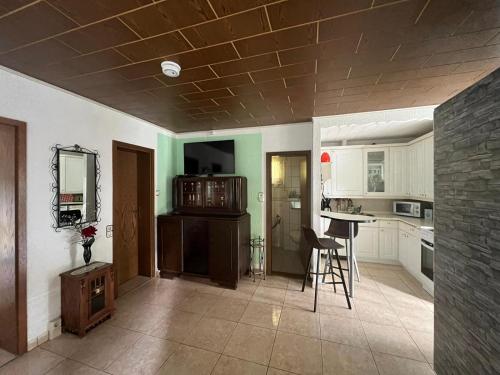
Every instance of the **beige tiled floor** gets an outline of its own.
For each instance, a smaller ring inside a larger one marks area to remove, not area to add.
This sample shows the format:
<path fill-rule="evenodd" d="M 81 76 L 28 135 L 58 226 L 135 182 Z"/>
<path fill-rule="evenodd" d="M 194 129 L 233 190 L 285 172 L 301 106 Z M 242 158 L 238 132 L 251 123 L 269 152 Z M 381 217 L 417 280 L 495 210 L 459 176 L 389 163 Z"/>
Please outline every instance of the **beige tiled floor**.
<path fill-rule="evenodd" d="M 340 292 L 335 294 L 331 285 L 320 285 L 319 313 L 312 313 L 314 294 L 310 286 L 302 294 L 300 281 L 277 276 L 254 282 L 245 279 L 235 291 L 184 279 L 165 280 L 155 279 L 133 289 L 116 301 L 117 311 L 112 319 L 94 329 L 83 339 L 66 334 L 0 367 L 0 374 L 176 374 L 252 375 L 321 374 L 370 374 L 387 375 L 407 373 L 412 374 L 433 374 L 433 301 L 413 278 L 400 267 L 369 264 L 360 264 L 361 282 L 356 282 L 352 310 L 348 310 L 344 295 Z"/>

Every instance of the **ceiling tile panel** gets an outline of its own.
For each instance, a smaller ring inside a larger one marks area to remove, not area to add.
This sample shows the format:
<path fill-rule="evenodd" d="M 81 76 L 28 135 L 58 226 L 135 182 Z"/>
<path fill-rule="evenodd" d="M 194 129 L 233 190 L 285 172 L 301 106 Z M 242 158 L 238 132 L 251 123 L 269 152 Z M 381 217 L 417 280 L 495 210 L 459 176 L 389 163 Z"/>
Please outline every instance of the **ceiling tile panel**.
<path fill-rule="evenodd" d="M 379 76 L 370 76 L 366 77 L 357 79 L 352 79 L 333 81 L 318 82 L 317 87 L 317 92 L 334 90 L 334 89 L 354 87 L 375 84 Z"/>
<path fill-rule="evenodd" d="M 266 69 L 280 66 L 279 65 L 279 61 L 275 52 L 265 54 L 223 63 L 217 64 L 212 65 L 212 67 L 217 74 L 221 76 L 232 75 L 252 71 Z"/>
<path fill-rule="evenodd" d="M 270 81 L 265 82 L 234 87 L 231 87 L 231 91 L 237 95 L 252 94 L 261 92 L 264 93 L 270 91 L 278 90 L 280 89 L 284 89 L 285 87 L 284 81 L 281 78 L 280 80 Z"/>
<path fill-rule="evenodd" d="M 207 0 L 168 0 L 157 3 L 126 14 L 120 17 L 126 24 L 136 32 L 143 37 L 148 37 L 186 27 L 217 18 L 212 10 Z"/>
<path fill-rule="evenodd" d="M 78 25 L 44 2 L 40 2 L 4 17 L 0 19 L 0 52 L 4 52 L 11 49 L 21 46 L 25 44 L 37 41 L 55 34 L 70 30 Z"/>
<path fill-rule="evenodd" d="M 205 91 L 197 93 L 192 93 L 183 95 L 187 100 L 193 101 L 205 99 L 219 98 L 223 97 L 232 96 L 231 92 L 226 88 L 222 88 L 224 89 L 219 89 L 215 90 Z"/>
<path fill-rule="evenodd" d="M 244 85 L 252 83 L 249 74 L 238 74 L 240 75 L 229 76 L 220 78 L 216 78 L 208 80 L 197 82 L 197 85 L 203 90 L 212 90 L 227 87 Z"/>
<path fill-rule="evenodd" d="M 248 37 L 254 35 L 270 31 L 268 24 L 267 17 L 263 8 L 258 9 L 238 14 L 206 23 L 193 27 L 182 30 L 185 37 L 197 48 Z"/>
<path fill-rule="evenodd" d="M 220 45 L 205 48 L 191 51 L 170 57 L 171 59 L 180 63 L 182 68 L 186 69 L 203 66 L 215 63 L 238 59 L 238 55 L 232 44 L 228 43 Z"/>
<path fill-rule="evenodd" d="M 154 59 L 156 60 L 147 61 L 139 63 L 135 63 L 115 69 L 114 70 L 123 76 L 128 79 L 135 79 L 148 76 L 153 76 L 161 73 L 161 63 L 162 59 Z"/>
<path fill-rule="evenodd" d="M 119 47 L 118 50 L 130 59 L 137 62 L 150 59 L 171 55 L 192 49 L 179 32 L 175 31 L 170 33 L 132 43 Z"/>
<path fill-rule="evenodd" d="M 130 29 L 117 19 L 115 18 L 106 21 L 100 22 L 62 35 L 56 38 L 72 48 L 82 53 L 87 53 L 125 43 L 140 39 Z"/>
<path fill-rule="evenodd" d="M 0 2 L 0 16 L 5 14 L 18 8 L 26 5 L 33 1 L 34 0 L 2 0 L 2 2 Z"/>
<path fill-rule="evenodd" d="M 260 82 L 274 80 L 282 78 L 285 78 L 310 74 L 314 74 L 315 70 L 315 61 L 309 61 L 307 62 L 269 69 L 251 73 L 252 77 L 255 82 Z"/>
<path fill-rule="evenodd" d="M 236 47 L 241 56 L 246 57 L 284 49 L 313 44 L 316 42 L 316 26 L 312 24 L 299 27 L 278 31 L 234 42 Z"/>
<path fill-rule="evenodd" d="M 290 0 L 268 6 L 268 12 L 271 24 L 274 30 L 297 25 L 354 12 L 370 8 L 372 4 L 372 0 L 311 0 L 307 1 L 299 0 Z"/>
<path fill-rule="evenodd" d="M 144 5 L 151 4 L 153 0 L 81 0 L 48 0 L 50 4 L 51 4 L 77 22 L 82 25 L 100 20 L 105 18 L 112 17 L 113 15 L 128 11 Z"/>
<path fill-rule="evenodd" d="M 279 0 L 210 0 L 213 7 L 219 17 L 226 16 L 235 13 L 240 12 L 278 1 Z"/>
<path fill-rule="evenodd" d="M 487 46 L 465 50 L 442 53 L 438 53 L 432 56 L 428 61 L 425 66 L 430 66 L 445 65 L 454 63 L 467 62 L 478 60 L 483 60 L 487 59 L 500 57 L 500 45 L 493 45 L 491 46 Z"/>
<path fill-rule="evenodd" d="M 395 32 L 413 25 L 425 4 L 427 0 L 413 0 L 401 2 L 390 6 L 376 8 L 346 16 L 326 21 L 321 21 L 319 27 L 319 41 L 334 39 L 361 32 L 365 33 L 385 31 L 388 32 Z"/>

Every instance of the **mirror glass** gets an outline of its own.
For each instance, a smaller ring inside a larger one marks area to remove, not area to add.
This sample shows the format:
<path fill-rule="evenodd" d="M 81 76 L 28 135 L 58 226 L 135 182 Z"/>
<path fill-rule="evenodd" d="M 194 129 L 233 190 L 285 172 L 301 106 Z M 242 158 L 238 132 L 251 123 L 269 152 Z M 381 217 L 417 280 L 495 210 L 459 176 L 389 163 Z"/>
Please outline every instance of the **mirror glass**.
<path fill-rule="evenodd" d="M 58 227 L 65 227 L 70 226 L 77 222 L 85 223 L 97 221 L 96 180 L 96 154 L 74 151 L 58 150 Z"/>
<path fill-rule="evenodd" d="M 385 192 L 385 151 L 369 151 L 367 154 L 367 192 Z"/>

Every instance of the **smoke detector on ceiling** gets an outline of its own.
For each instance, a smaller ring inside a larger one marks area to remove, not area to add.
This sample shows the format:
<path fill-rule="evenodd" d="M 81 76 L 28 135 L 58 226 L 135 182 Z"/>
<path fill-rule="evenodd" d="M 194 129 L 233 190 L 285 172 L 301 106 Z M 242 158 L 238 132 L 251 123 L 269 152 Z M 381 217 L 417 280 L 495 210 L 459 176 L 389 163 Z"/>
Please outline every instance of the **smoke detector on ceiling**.
<path fill-rule="evenodd" d="M 174 62 L 170 61 L 162 61 L 161 66 L 162 70 L 165 75 L 172 78 L 178 77 L 180 74 L 181 69 L 180 65 Z"/>

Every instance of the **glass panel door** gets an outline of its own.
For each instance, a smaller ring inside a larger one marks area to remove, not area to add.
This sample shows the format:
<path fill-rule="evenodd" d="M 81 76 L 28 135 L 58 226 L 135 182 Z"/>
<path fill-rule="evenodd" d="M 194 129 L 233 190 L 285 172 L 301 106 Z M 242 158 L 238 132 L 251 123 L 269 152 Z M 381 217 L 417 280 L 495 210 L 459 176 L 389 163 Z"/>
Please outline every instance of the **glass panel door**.
<path fill-rule="evenodd" d="M 365 187 L 367 193 L 385 193 L 387 184 L 386 181 L 388 172 L 387 157 L 387 153 L 385 149 L 376 149 L 372 150 L 366 150 L 366 183 Z"/>

